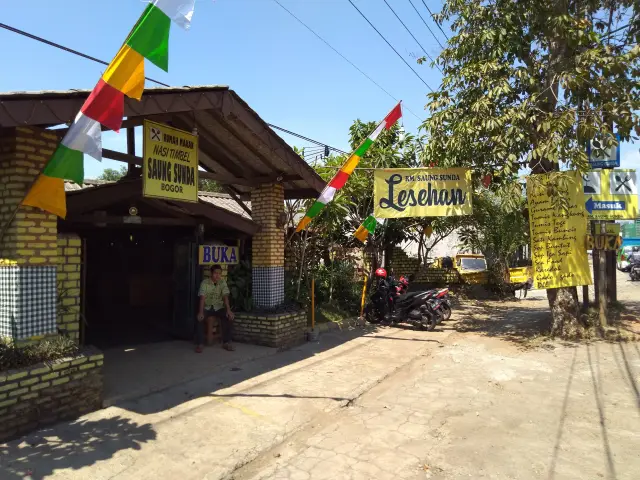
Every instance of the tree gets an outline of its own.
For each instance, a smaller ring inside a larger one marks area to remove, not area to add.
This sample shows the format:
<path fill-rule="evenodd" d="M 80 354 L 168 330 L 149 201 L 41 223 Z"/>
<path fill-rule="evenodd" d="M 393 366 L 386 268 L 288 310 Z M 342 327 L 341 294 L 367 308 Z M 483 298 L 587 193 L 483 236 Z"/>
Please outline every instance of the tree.
<path fill-rule="evenodd" d="M 223 188 L 214 180 L 205 179 L 199 178 L 199 191 L 210 192 L 223 192 Z"/>
<path fill-rule="evenodd" d="M 121 178 L 127 174 L 127 166 L 121 166 L 118 170 L 109 168 L 104 169 L 102 173 L 98 176 L 98 180 L 113 182 L 117 181 Z"/>
<path fill-rule="evenodd" d="M 423 124 L 428 139 L 425 146 L 426 161 L 435 161 L 444 166 L 469 166 L 482 175 L 498 172 L 508 176 L 526 164 L 534 174 L 556 171 L 561 167 L 582 172 L 587 169 L 586 143 L 597 136 L 606 147 L 615 144 L 615 133 L 624 141 L 638 138 L 632 134 L 640 132 L 638 112 L 640 105 L 639 62 L 640 12 L 634 0 L 542 0 L 534 2 L 514 2 L 510 0 L 446 0 L 437 21 L 450 21 L 455 34 L 437 60 L 444 74 L 440 90 L 429 95 L 428 111 L 432 114 Z M 562 336 L 580 334 L 584 328 L 578 317 L 577 290 L 573 288 L 548 289 L 547 294 L 553 318 L 551 333 Z M 503 190 L 511 189 L 512 209 L 520 195 L 511 183 L 504 182 Z M 557 192 L 552 181 L 550 193 Z"/>
<path fill-rule="evenodd" d="M 482 252 L 487 262 L 487 267 L 493 278 L 494 283 L 499 285 L 508 281 L 509 258 L 516 252 L 519 247 L 527 243 L 529 227 L 526 219 L 522 213 L 525 207 L 525 199 L 521 196 L 518 200 L 519 208 L 515 209 L 505 206 L 511 201 L 489 190 L 481 190 L 474 193 L 474 214 L 465 218 L 465 224 L 461 227 L 458 235 L 462 244 L 470 250 Z"/>
<path fill-rule="evenodd" d="M 382 133 L 368 150 L 358 165 L 359 170 L 354 171 L 348 181 L 325 210 L 314 222 L 317 228 L 324 226 L 333 229 L 334 238 L 344 246 L 361 247 L 361 243 L 352 235 L 358 227 L 374 210 L 373 187 L 373 175 L 371 170 L 375 168 L 388 168 L 415 167 L 419 166 L 416 151 L 417 145 L 413 136 L 404 134 L 398 126 L 394 125 L 390 130 Z M 418 231 L 415 227 L 415 219 L 388 219 L 383 226 L 378 226 L 375 235 L 369 237 L 366 248 L 373 259 L 373 267 L 380 265 L 383 252 L 389 258 L 392 248 L 405 240 L 418 238 Z M 350 128 L 351 146 L 354 151 L 360 144 L 378 125 L 374 122 L 363 122 L 357 119 Z M 345 156 L 328 157 L 324 165 L 315 167 L 319 174 L 328 182 L 346 160 Z"/>

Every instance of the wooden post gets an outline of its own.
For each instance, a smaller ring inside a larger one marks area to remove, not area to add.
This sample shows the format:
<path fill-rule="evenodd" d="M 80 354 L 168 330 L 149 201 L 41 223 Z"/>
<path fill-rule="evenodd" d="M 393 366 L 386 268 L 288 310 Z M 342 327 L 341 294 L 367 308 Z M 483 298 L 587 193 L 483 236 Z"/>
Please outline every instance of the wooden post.
<path fill-rule="evenodd" d="M 366 293 L 368 278 L 366 274 L 365 273 L 364 280 L 362 294 L 361 301 L 360 318 L 364 317 L 363 316 L 363 312 L 365 303 Z"/>
<path fill-rule="evenodd" d="M 599 250 L 598 259 L 598 298 L 599 314 L 600 326 L 603 328 L 607 326 L 607 256 L 605 250 Z M 600 222 L 602 232 L 605 228 L 606 222 Z"/>
<path fill-rule="evenodd" d="M 311 329 L 314 330 L 315 328 L 315 278 L 312 278 L 311 283 Z"/>
<path fill-rule="evenodd" d="M 583 308 L 586 312 L 589 306 L 589 286 L 587 285 L 582 286 L 583 292 Z"/>
<path fill-rule="evenodd" d="M 127 153 L 130 155 L 135 155 L 135 127 L 128 127 L 126 131 L 127 149 Z M 129 162 L 127 169 L 127 174 L 132 175 L 135 164 Z"/>

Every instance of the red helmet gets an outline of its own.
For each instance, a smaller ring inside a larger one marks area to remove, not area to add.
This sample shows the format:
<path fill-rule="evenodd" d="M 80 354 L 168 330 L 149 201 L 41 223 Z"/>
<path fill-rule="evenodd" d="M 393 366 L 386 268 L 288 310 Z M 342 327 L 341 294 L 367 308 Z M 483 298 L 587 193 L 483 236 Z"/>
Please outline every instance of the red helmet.
<path fill-rule="evenodd" d="M 375 276 L 378 277 L 386 278 L 387 277 L 387 273 L 385 269 L 383 268 L 378 268 L 375 272 Z"/>
<path fill-rule="evenodd" d="M 406 287 L 408 287 L 409 283 L 408 279 L 406 277 L 402 276 L 399 280 L 399 283 Z"/>

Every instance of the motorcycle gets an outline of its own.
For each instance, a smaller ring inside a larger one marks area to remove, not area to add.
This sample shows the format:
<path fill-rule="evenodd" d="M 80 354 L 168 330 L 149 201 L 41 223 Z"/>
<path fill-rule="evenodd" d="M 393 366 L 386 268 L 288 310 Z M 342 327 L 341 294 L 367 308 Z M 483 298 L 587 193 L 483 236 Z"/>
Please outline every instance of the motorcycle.
<path fill-rule="evenodd" d="M 431 304 L 433 310 L 441 311 L 442 315 L 442 320 L 449 320 L 452 312 L 448 287 L 443 289 L 433 289 L 426 291 L 430 294 L 428 300 Z M 396 284 L 396 299 L 408 292 L 409 284 L 409 277 L 401 276 L 398 282 L 394 281 L 393 277 L 390 277 L 392 285 Z"/>
<path fill-rule="evenodd" d="M 451 312 L 448 296 L 448 289 L 406 293 L 399 294 L 403 289 L 398 290 L 396 286 L 392 286 L 393 282 L 380 281 L 376 290 L 370 297 L 369 301 L 365 307 L 365 319 L 370 323 L 392 324 L 405 322 L 424 330 L 433 331 L 441 321 L 450 316 Z"/>
<path fill-rule="evenodd" d="M 630 268 L 629 275 L 630 273 L 630 279 L 631 281 L 635 281 L 640 280 L 640 263 L 633 263 Z"/>

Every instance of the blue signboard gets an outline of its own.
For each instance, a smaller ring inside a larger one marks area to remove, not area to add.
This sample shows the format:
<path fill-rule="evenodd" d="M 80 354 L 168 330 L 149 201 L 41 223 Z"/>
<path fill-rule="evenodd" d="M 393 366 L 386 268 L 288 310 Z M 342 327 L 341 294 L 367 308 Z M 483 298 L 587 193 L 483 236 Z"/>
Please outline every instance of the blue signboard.
<path fill-rule="evenodd" d="M 620 168 L 620 139 L 619 135 L 616 135 L 617 142 L 617 146 L 612 146 L 609 148 L 602 149 L 602 146 L 599 140 L 595 139 L 589 142 L 587 146 L 587 153 L 590 165 L 594 168 Z M 592 149 L 592 142 L 595 148 L 596 147 L 600 149 L 599 155 Z"/>

